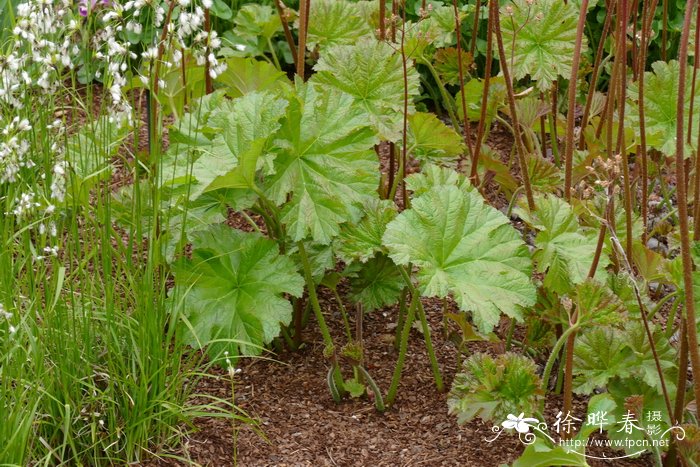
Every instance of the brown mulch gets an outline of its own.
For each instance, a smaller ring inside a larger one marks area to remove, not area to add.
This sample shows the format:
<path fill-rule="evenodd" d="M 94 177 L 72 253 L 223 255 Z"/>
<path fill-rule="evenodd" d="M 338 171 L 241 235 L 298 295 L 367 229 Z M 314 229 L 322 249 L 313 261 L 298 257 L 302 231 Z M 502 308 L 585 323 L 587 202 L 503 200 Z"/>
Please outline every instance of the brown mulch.
<path fill-rule="evenodd" d="M 513 462 L 523 450 L 523 446 L 514 434 L 505 433 L 492 445 L 484 440 L 493 438 L 492 424 L 477 419 L 463 426 L 457 425 L 455 416 L 448 415 L 445 392 L 438 392 L 434 384 L 422 335 L 416 328 L 412 332 L 398 396 L 394 406 L 383 414 L 377 412 L 370 397 L 346 400 L 339 404 L 333 403 L 326 384 L 327 362 L 324 358 L 321 338 L 312 319 L 304 335 L 306 345 L 297 353 L 285 352 L 270 359 L 255 359 L 240 362 L 241 373 L 235 376 L 235 404 L 258 421 L 263 437 L 244 424 L 237 425 L 237 464 L 243 466 L 494 466 Z M 397 356 L 393 343 L 396 309 L 366 313 L 364 321 L 366 367 L 383 391 L 388 389 Z M 196 419 L 197 429 L 177 454 L 199 465 L 222 466 L 234 465 L 233 428 L 230 420 L 215 418 Z M 433 341 L 447 390 L 451 384 L 456 368 L 457 352 L 455 346 L 443 337 L 440 301 L 424 300 L 425 308 L 431 325 Z M 214 374 L 200 383 L 198 392 L 231 401 L 231 381 L 224 370 L 216 370 Z M 337 345 L 344 343 L 341 319 L 331 298 L 322 296 L 322 306 Z M 649 458 L 635 460 L 590 462 L 593 466 L 622 465 L 640 466 L 649 465 Z M 503 351 L 502 344 L 475 343 L 470 345 L 470 352 L 483 351 L 494 354 Z M 561 401 L 558 396 L 548 396 L 547 416 L 553 418 Z M 576 413 L 585 413 L 585 401 L 577 400 Z M 168 459 L 158 465 L 182 465 Z M 505 332 L 508 323 L 504 320 L 499 329 Z M 595 455 L 616 455 L 602 450 Z"/>
<path fill-rule="evenodd" d="M 500 438 L 497 446 L 491 446 L 483 440 L 492 437 L 491 425 L 477 421 L 459 428 L 454 417 L 447 414 L 446 394 L 436 391 L 421 333 L 413 329 L 400 389 L 394 407 L 383 414 L 378 413 L 367 397 L 334 404 L 326 385 L 327 364 L 322 355 L 323 347 L 315 323 L 311 322 L 305 335 L 306 345 L 300 352 L 278 355 L 276 360 L 253 360 L 241 364 L 242 372 L 236 376 L 236 405 L 258 419 L 267 441 L 246 427 L 241 427 L 238 442 L 238 464 L 254 466 L 341 466 L 494 465 L 512 461 L 522 449 L 516 437 Z M 395 313 L 378 311 L 365 315 L 365 349 L 366 367 L 383 391 L 388 389 L 398 353 L 393 346 Z M 230 421 L 217 419 L 200 419 L 197 423 L 199 430 L 188 442 L 189 455 L 193 461 L 205 465 L 233 465 L 233 435 Z M 426 301 L 426 310 L 430 319 L 434 342 L 447 389 L 455 372 L 456 348 L 443 338 L 439 306 L 437 302 Z M 230 400 L 230 381 L 223 371 L 216 376 L 203 382 L 199 390 Z M 335 339 L 339 344 L 343 341 L 340 320 L 329 299 L 323 301 L 324 312 L 330 317 Z"/>

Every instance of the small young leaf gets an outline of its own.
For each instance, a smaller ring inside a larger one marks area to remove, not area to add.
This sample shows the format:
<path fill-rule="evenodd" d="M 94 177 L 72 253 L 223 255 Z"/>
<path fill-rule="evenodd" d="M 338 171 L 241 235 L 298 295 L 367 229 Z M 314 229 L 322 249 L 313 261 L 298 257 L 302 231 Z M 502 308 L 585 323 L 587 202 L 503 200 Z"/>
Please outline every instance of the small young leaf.
<path fill-rule="evenodd" d="M 544 286 L 560 294 L 568 293 L 574 285 L 581 283 L 587 278 L 595 252 L 597 241 L 596 233 L 581 227 L 571 206 L 561 199 L 553 195 L 536 197 L 537 210 L 531 213 L 525 208 L 517 210 L 518 214 L 531 226 L 539 231 L 535 239 L 536 252 L 532 255 L 538 271 L 545 274 Z M 596 278 L 604 278 L 604 270 L 608 263 L 607 257 L 601 256 L 597 271 Z"/>
<path fill-rule="evenodd" d="M 614 328 L 608 326 L 593 328 L 577 336 L 574 357 L 574 372 L 576 376 L 574 382 L 574 389 L 577 394 L 591 394 L 597 387 L 605 387 L 610 379 L 617 377 L 624 378 L 632 374 L 630 363 L 632 353 L 626 345 L 620 333 Z"/>
<path fill-rule="evenodd" d="M 458 156 L 464 154 L 465 150 L 463 139 L 460 135 L 437 118 L 434 114 L 421 112 L 408 116 L 408 152 L 422 162 L 436 163 L 446 165 L 454 162 Z"/>
<path fill-rule="evenodd" d="M 405 285 L 403 278 L 397 266 L 389 258 L 382 254 L 378 255 L 365 263 L 351 263 L 343 273 L 349 277 L 351 286 L 349 297 L 353 303 L 359 303 L 363 304 L 365 311 L 369 312 L 387 306 L 395 304 L 398 300 Z"/>
<path fill-rule="evenodd" d="M 382 251 L 382 237 L 388 223 L 396 217 L 397 213 L 394 203 L 387 200 L 371 199 L 364 205 L 364 215 L 358 223 L 346 224 L 340 232 L 336 246 L 336 252 L 341 259 L 347 263 L 355 261 L 366 262 L 372 258 L 376 253 Z"/>
<path fill-rule="evenodd" d="M 456 374 L 448 399 L 449 413 L 458 416 L 458 423 L 463 424 L 477 417 L 485 421 L 504 421 L 509 414 L 525 413 L 530 414 L 535 413 L 538 401 L 542 396 L 541 383 L 534 362 L 524 356 L 512 353 L 506 353 L 494 358 L 484 353 L 476 353 L 465 361 L 460 372 Z"/>

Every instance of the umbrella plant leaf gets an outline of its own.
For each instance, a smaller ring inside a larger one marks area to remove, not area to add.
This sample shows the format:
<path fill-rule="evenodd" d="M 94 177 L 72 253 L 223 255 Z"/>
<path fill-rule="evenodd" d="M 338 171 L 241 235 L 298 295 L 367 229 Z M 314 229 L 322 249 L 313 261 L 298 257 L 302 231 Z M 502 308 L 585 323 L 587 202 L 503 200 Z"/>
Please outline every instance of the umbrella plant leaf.
<path fill-rule="evenodd" d="M 304 282 L 291 259 L 279 254 L 277 243 L 258 234 L 244 232 L 219 224 L 205 231 L 195 232 L 192 236 L 192 258 L 176 263 L 174 297 L 182 302 L 185 314 L 192 328 L 187 327 L 187 342 L 195 347 L 208 346 L 209 353 L 215 357 L 227 350 L 231 356 L 260 354 L 263 345 L 272 341 L 280 333 L 280 323 L 289 325 L 292 315 L 292 307 L 285 295 L 301 296 Z M 226 339 L 232 340 L 227 342 L 217 341 Z"/>
<path fill-rule="evenodd" d="M 350 287 L 349 299 L 354 303 L 360 303 L 364 306 L 364 310 L 368 312 L 387 306 L 395 304 L 399 299 L 405 284 L 402 276 L 397 266 L 386 255 L 380 254 L 365 263 L 352 263 L 343 273 L 349 277 Z"/>
<path fill-rule="evenodd" d="M 544 286 L 558 293 L 568 293 L 574 285 L 582 283 L 587 277 L 595 254 L 597 239 L 596 232 L 581 227 L 572 207 L 563 200 L 555 196 L 547 195 L 535 196 L 537 210 L 531 213 L 525 208 L 517 210 L 518 215 L 533 228 L 538 231 L 534 241 L 536 249 L 533 256 L 537 271 L 545 274 L 544 281 Z M 596 278 L 600 279 L 604 277 L 605 268 L 609 262 L 606 256 L 602 255 L 597 269 Z"/>
<path fill-rule="evenodd" d="M 501 24 L 504 49 L 515 79 L 520 79 L 529 75 L 536 83 L 539 90 L 543 91 L 549 89 L 554 81 L 560 77 L 569 78 L 571 73 L 575 48 L 577 23 L 579 12 L 572 2 L 567 3 L 559 0 L 513 0 L 501 9 Z M 584 34 L 582 48 L 582 54 L 586 49 L 586 38 Z"/>
<path fill-rule="evenodd" d="M 382 239 L 387 224 L 397 216 L 395 204 L 387 200 L 371 199 L 364 207 L 364 215 L 359 222 L 346 225 L 340 233 L 336 247 L 336 252 L 339 258 L 348 263 L 355 261 L 366 262 L 372 258 L 376 253 L 383 250 Z"/>
<path fill-rule="evenodd" d="M 387 43 L 368 38 L 352 45 L 341 45 L 330 47 L 324 51 L 315 67 L 316 73 L 312 79 L 313 82 L 338 89 L 352 96 L 368 113 L 372 124 L 384 140 L 395 141 L 400 138 L 403 122 L 404 81 L 401 54 Z M 419 78 L 416 71 L 410 63 L 407 69 L 409 112 L 412 111 L 411 101 L 418 95 Z"/>
<path fill-rule="evenodd" d="M 659 150 L 667 156 L 673 156 L 676 152 L 676 131 L 677 127 L 676 110 L 676 104 L 678 96 L 680 65 L 678 61 L 674 60 L 667 63 L 659 61 L 652 64 L 652 71 L 644 73 L 644 109 L 646 137 L 646 141 L 649 146 Z M 639 99 L 639 86 L 635 83 L 629 86 L 628 96 L 630 100 L 629 111 L 629 125 L 639 137 L 639 108 L 637 103 Z M 692 73 L 689 73 L 686 81 L 685 104 L 685 116 L 689 115 L 691 106 Z M 693 124 L 690 147 L 694 147 L 698 137 L 698 126 Z M 698 109 L 700 105 L 700 94 L 696 93 L 693 108 Z M 686 149 L 685 153 L 686 157 L 690 157 L 691 151 Z M 684 134 L 688 134 L 687 120 L 686 120 Z M 700 83 L 700 78 L 696 84 L 696 90 Z"/>
<path fill-rule="evenodd" d="M 443 164 L 454 162 L 456 158 L 465 152 L 465 147 L 463 139 L 456 131 L 439 120 L 436 115 L 429 113 L 417 112 L 408 117 L 408 150 L 417 160 Z"/>
<path fill-rule="evenodd" d="M 328 46 L 344 44 L 353 44 L 363 37 L 372 37 L 372 29 L 364 17 L 360 5 L 344 0 L 318 0 L 311 3 L 309 18 L 307 42 L 307 49 L 312 50 L 318 46 L 323 49 Z"/>
<path fill-rule="evenodd" d="M 287 227 L 287 233 L 294 242 L 310 237 L 318 243 L 327 244 L 339 233 L 341 224 L 357 220 L 362 212 L 356 205 L 375 197 L 379 179 L 379 162 L 373 147 L 378 141 L 376 134 L 369 126 L 366 111 L 354 104 L 351 96 L 332 89 L 299 84 L 297 94 L 291 101 L 278 136 L 273 169 L 274 173 L 267 177 L 265 189 L 270 200 L 282 207 L 281 220 Z"/>
<path fill-rule="evenodd" d="M 487 204 L 475 190 L 449 185 L 437 185 L 413 201 L 411 209 L 405 210 L 387 226 L 383 241 L 395 263 L 399 265 L 413 264 L 418 268 L 417 279 L 422 295 L 430 297 L 445 297 L 452 294 L 461 310 L 471 312 L 474 321 L 482 332 L 490 332 L 498 322 L 502 312 L 512 317 L 520 317 L 519 306 L 529 306 L 535 303 L 535 289 L 530 279 L 531 262 L 528 250 L 518 233 L 503 214 Z"/>

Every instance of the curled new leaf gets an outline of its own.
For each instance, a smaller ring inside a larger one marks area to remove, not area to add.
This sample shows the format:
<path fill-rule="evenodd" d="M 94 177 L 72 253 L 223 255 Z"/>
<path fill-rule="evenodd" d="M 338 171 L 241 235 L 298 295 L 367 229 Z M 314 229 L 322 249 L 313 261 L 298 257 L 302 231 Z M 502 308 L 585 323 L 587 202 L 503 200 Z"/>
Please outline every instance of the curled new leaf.
<path fill-rule="evenodd" d="M 460 425 L 477 417 L 487 421 L 504 421 L 509 414 L 525 413 L 530 414 L 535 413 L 538 401 L 542 394 L 540 379 L 537 374 L 534 362 L 524 356 L 512 353 L 503 354 L 495 358 L 483 353 L 477 353 L 464 362 L 462 370 L 456 374 L 448 399 L 449 413 L 457 415 Z"/>

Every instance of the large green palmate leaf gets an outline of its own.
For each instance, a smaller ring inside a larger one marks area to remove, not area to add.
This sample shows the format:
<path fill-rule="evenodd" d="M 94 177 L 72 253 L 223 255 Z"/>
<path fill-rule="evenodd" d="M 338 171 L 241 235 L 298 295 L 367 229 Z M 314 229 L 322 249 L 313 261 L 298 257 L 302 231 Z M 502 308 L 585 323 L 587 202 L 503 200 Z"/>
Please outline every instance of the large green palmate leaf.
<path fill-rule="evenodd" d="M 610 379 L 617 377 L 624 378 L 632 374 L 630 364 L 633 354 L 623 341 L 621 333 L 612 327 L 595 327 L 577 336 L 574 357 L 574 392 L 581 394 L 590 394 L 598 387 L 605 387 Z"/>
<path fill-rule="evenodd" d="M 372 29 L 363 16 L 360 5 L 344 0 L 315 0 L 311 5 L 308 29 L 307 48 L 311 50 L 317 47 L 324 48 L 331 45 L 352 44 L 362 37 L 372 37 Z"/>
<path fill-rule="evenodd" d="M 418 282 L 421 293 L 425 296 L 445 297 L 451 293 L 462 310 L 471 312 L 474 321 L 483 333 L 490 332 L 499 321 L 501 312 L 520 319 L 519 306 L 529 306 L 535 303 L 535 289 L 530 279 L 531 262 L 526 245 L 504 215 L 486 204 L 483 199 L 475 190 L 451 185 L 437 185 L 415 199 L 411 208 L 403 212 L 387 226 L 383 241 L 395 263 L 401 265 L 413 264 L 418 267 Z"/>
<path fill-rule="evenodd" d="M 575 47 L 578 11 L 572 2 L 567 3 L 560 0 L 513 0 L 501 9 L 501 24 L 505 54 L 516 80 L 529 76 L 535 81 L 538 88 L 543 91 L 549 89 L 554 81 L 560 76 L 568 79 L 571 73 Z M 584 35 L 582 47 L 582 54 L 586 49 L 586 39 Z"/>
<path fill-rule="evenodd" d="M 223 225 L 216 225 L 205 231 L 195 232 L 192 239 L 193 246 L 192 259 L 179 262 L 175 268 L 175 288 L 172 295 L 177 302 L 182 303 L 187 321 L 187 342 L 196 347 L 208 346 L 209 354 L 216 358 L 227 350 L 231 356 L 260 354 L 263 345 L 268 343 L 280 333 L 280 323 L 289 324 L 292 314 L 292 305 L 283 295 L 301 296 L 303 289 L 303 281 L 291 259 L 281 255 L 275 242 L 258 234 L 242 232 Z"/>
<path fill-rule="evenodd" d="M 188 144 L 171 147 L 164 159 L 162 171 L 164 184 L 193 201 L 203 194 L 222 188 L 233 189 L 247 189 L 253 185 L 255 173 L 267 160 L 269 166 L 268 144 L 271 137 L 280 127 L 279 121 L 285 113 L 286 101 L 268 92 L 252 92 L 232 101 L 224 100 L 218 108 L 210 111 L 205 124 L 211 135 L 207 136 L 179 130 L 178 138 Z"/>
<path fill-rule="evenodd" d="M 331 47 L 324 51 L 315 67 L 316 73 L 311 82 L 336 88 L 354 97 L 368 112 L 372 123 L 384 140 L 395 141 L 400 139 L 403 119 L 404 79 L 401 55 L 386 42 L 381 42 L 368 38 L 353 45 L 342 45 Z M 411 63 L 407 69 L 409 112 L 412 112 L 412 101 L 419 93 L 419 77 Z"/>
<path fill-rule="evenodd" d="M 373 147 L 378 141 L 376 134 L 369 126 L 368 117 L 365 111 L 354 103 L 351 96 L 329 88 L 322 89 L 311 85 L 298 84 L 297 96 L 291 100 L 276 143 L 274 166 L 274 173 L 266 178 L 265 189 L 268 197 L 278 205 L 282 205 L 281 218 L 292 240 L 296 241 L 308 238 L 326 245 L 339 233 L 340 224 L 357 220 L 361 214 L 360 206 L 369 199 L 376 197 L 376 191 L 379 181 L 379 162 Z"/>
<path fill-rule="evenodd" d="M 676 155 L 676 133 L 677 129 L 676 106 L 678 95 L 680 63 L 674 60 L 667 63 L 659 61 L 652 64 L 653 72 L 645 72 L 644 107 L 646 138 L 647 144 L 668 156 Z M 634 130 L 636 135 L 639 136 L 639 108 L 637 104 L 639 97 L 639 89 L 637 83 L 629 86 L 628 96 L 630 101 L 628 114 L 630 125 Z M 684 109 L 686 118 L 689 114 L 691 105 L 692 72 L 687 74 Z M 695 146 L 698 136 L 698 126 L 693 124 L 691 136 L 691 148 Z M 700 93 L 696 92 L 693 107 L 696 112 L 700 105 Z M 684 135 L 688 136 L 688 128 L 686 119 Z M 690 157 L 691 151 L 686 149 L 685 156 Z M 700 79 L 697 80 L 696 87 L 700 86 Z"/>
<path fill-rule="evenodd" d="M 275 66 L 267 62 L 245 57 L 230 57 L 226 59 L 227 68 L 224 72 L 217 76 L 216 81 L 225 85 L 224 88 L 227 96 L 234 98 L 240 97 L 254 91 L 263 91 L 268 90 L 274 92 L 278 92 L 288 87 L 290 83 L 285 74 L 277 69 Z"/>
<path fill-rule="evenodd" d="M 279 121 L 285 113 L 288 102 L 268 92 L 253 92 L 233 101 L 230 111 L 220 114 L 215 114 L 210 118 L 224 130 L 212 141 L 211 150 L 197 160 L 193 166 L 193 173 L 198 181 L 202 178 L 208 182 L 205 188 L 206 191 L 222 188 L 244 188 L 254 186 L 256 173 L 265 162 L 266 149 L 270 138 L 281 126 Z M 217 160 L 229 161 L 216 166 Z M 210 180 L 212 172 L 216 174 L 216 178 Z M 235 166 L 230 169 L 232 160 Z"/>
<path fill-rule="evenodd" d="M 557 196 L 539 195 L 535 197 L 537 209 L 535 212 L 528 212 L 526 208 L 518 209 L 517 213 L 531 226 L 538 231 L 534 241 L 536 249 L 533 257 L 538 271 L 545 274 L 544 286 L 560 294 L 568 293 L 574 285 L 581 283 L 587 278 L 596 249 L 597 237 L 595 231 L 582 229 L 571 206 Z M 604 270 L 609 262 L 604 254 L 600 259 L 596 274 L 596 278 L 604 282 Z"/>

